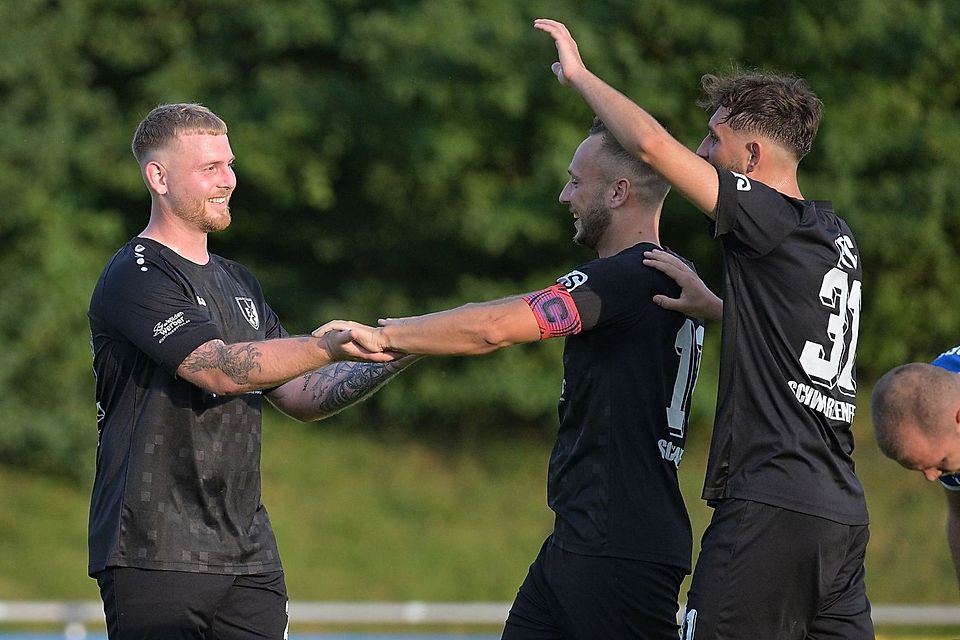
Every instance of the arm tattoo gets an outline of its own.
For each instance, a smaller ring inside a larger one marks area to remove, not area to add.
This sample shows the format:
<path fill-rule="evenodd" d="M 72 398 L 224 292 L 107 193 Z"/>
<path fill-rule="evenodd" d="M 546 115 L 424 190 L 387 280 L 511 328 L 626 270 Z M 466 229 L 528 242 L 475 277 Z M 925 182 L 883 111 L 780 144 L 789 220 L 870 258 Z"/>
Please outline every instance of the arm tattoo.
<path fill-rule="evenodd" d="M 303 376 L 303 392 L 311 393 L 311 402 L 317 410 L 327 415 L 331 415 L 365 398 L 377 390 L 401 369 L 386 363 L 338 362 L 309 373 Z"/>
<path fill-rule="evenodd" d="M 250 373 L 255 370 L 260 372 L 261 368 L 259 360 L 261 354 L 254 344 L 248 344 L 240 346 L 229 346 L 222 343 L 196 352 L 187 358 L 183 363 L 189 372 L 199 372 L 204 370 L 219 369 L 237 384 L 245 384 L 249 382 Z"/>

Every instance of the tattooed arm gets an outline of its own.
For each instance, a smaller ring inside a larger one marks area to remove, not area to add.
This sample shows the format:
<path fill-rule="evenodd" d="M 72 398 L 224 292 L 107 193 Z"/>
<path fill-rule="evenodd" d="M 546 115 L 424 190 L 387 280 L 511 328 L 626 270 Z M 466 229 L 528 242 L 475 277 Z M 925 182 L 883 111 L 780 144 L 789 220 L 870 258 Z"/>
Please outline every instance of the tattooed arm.
<path fill-rule="evenodd" d="M 269 392 L 266 396 L 277 408 L 292 417 L 305 422 L 326 418 L 370 396 L 402 370 L 417 360 L 420 356 L 405 356 L 393 362 L 337 362 L 308 373 Z"/>
<path fill-rule="evenodd" d="M 221 340 L 212 340 L 198 347 L 177 368 L 177 376 L 216 395 L 228 395 L 273 388 L 334 362 L 358 357 L 356 350 L 350 352 L 344 348 L 350 344 L 350 332 L 332 332 L 319 337 L 303 336 L 252 342 L 226 344 Z M 365 359 L 387 362 L 396 358 L 393 354 L 369 354 Z"/>

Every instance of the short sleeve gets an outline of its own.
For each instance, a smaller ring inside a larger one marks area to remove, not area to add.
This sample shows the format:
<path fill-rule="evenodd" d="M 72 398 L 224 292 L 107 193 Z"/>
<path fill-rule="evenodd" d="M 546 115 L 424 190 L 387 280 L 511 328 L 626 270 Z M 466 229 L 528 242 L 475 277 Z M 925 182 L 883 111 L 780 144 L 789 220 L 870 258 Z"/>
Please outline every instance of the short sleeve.
<path fill-rule="evenodd" d="M 154 260 L 147 256 L 140 256 L 137 264 L 121 259 L 114 262 L 95 295 L 91 309 L 92 330 L 107 333 L 114 332 L 127 340 L 174 376 L 182 361 L 199 346 L 210 340 L 220 338 L 220 330 L 211 320 L 205 306 L 199 303 L 184 281 L 163 262 Z"/>
<path fill-rule="evenodd" d="M 931 364 L 956 373 L 960 373 L 960 345 L 938 356 Z"/>
<path fill-rule="evenodd" d="M 792 204 L 790 199 L 767 186 L 738 173 L 718 168 L 719 192 L 716 220 L 713 226 L 713 236 L 734 240 L 735 248 L 748 256 L 763 256 L 776 247 L 799 225 L 802 209 Z"/>

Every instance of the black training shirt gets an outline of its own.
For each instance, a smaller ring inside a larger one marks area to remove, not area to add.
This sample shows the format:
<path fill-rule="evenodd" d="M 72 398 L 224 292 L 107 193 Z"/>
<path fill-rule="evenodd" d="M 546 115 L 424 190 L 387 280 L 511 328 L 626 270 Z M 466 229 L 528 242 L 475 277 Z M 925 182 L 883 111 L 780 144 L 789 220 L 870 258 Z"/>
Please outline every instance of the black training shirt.
<path fill-rule="evenodd" d="M 211 254 L 208 264 L 197 265 L 162 245 L 146 238 L 135 238 L 121 248 L 104 269 L 94 291 L 89 309 L 96 380 L 99 440 L 89 525 L 89 574 L 114 566 L 243 575 L 281 569 L 274 535 L 260 493 L 261 393 L 218 397 L 176 377 L 177 366 L 200 345 L 215 338 L 231 343 L 287 336 L 275 313 L 267 306 L 257 280 L 241 265 Z"/>
<path fill-rule="evenodd" d="M 692 537 L 689 520 L 678 485 L 677 472 L 685 444 L 689 403 L 698 372 L 703 332 L 702 324 L 653 304 L 652 297 L 660 292 L 676 298 L 680 290 L 671 279 L 642 263 L 644 251 L 659 248 L 644 242 L 610 257 L 591 261 L 557 280 L 570 291 L 582 321 L 582 331 L 565 339 L 563 384 L 559 405 L 560 427 L 549 465 L 548 502 L 556 514 L 554 540 L 563 549 L 577 553 L 639 559 L 690 569 Z"/>
<path fill-rule="evenodd" d="M 851 423 L 855 414 L 856 373 L 855 358 L 861 307 L 861 268 L 859 252 L 849 226 L 833 212 L 830 202 L 795 200 L 740 174 L 719 169 L 720 189 L 714 232 L 722 241 L 725 277 L 721 364 L 718 406 L 703 495 L 707 501 L 730 497 L 760 502 L 852 525 L 867 524 L 868 517 L 862 487 L 854 471 Z"/>

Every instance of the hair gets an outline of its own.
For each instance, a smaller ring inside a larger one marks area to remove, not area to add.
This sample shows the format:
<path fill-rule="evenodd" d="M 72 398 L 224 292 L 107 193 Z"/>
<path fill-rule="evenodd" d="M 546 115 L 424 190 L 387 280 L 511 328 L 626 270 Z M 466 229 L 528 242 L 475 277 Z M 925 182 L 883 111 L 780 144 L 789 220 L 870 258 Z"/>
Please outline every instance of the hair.
<path fill-rule="evenodd" d="M 164 147 L 179 136 L 195 134 L 222 135 L 227 134 L 227 126 L 223 120 L 206 107 L 196 103 L 159 104 L 138 125 L 132 141 L 132 152 L 141 165 L 151 152 Z"/>
<path fill-rule="evenodd" d="M 957 374 L 926 363 L 911 363 L 895 367 L 882 376 L 874 387 L 871 400 L 871 408 L 875 435 L 878 446 L 887 457 L 900 461 L 905 457 L 904 435 L 910 428 L 927 437 L 936 437 L 940 430 L 938 411 L 944 400 L 956 394 Z"/>
<path fill-rule="evenodd" d="M 608 128 L 603 121 L 596 116 L 588 132 L 590 136 L 597 135 L 601 136 L 601 148 L 610 162 L 603 163 L 602 169 L 607 178 L 622 177 L 627 177 L 630 181 L 634 195 L 643 202 L 660 204 L 666 196 L 670 188 L 670 184 L 658 173 L 654 169 L 624 148 Z"/>
<path fill-rule="evenodd" d="M 730 111 L 724 122 L 734 130 L 750 132 L 764 136 L 779 143 L 792 152 L 797 162 L 809 153 L 817 133 L 822 115 L 823 104 L 802 78 L 769 74 L 736 72 L 732 75 L 724 77 L 708 74 L 700 79 L 705 96 L 697 104 L 711 113 L 724 106 Z"/>

